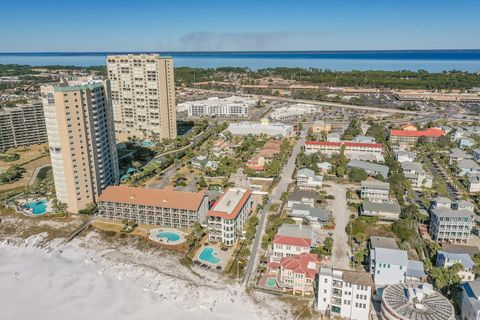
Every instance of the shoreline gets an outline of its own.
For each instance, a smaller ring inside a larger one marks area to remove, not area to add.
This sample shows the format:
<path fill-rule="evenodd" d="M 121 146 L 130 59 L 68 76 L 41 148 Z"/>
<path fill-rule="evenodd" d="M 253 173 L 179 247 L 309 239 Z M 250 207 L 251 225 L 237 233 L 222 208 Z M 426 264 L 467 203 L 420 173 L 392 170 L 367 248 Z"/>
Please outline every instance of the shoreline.
<path fill-rule="evenodd" d="M 58 238 L 45 242 L 46 234 L 36 234 L 24 240 L 20 238 L 7 238 L 0 242 L 0 280 L 3 289 L 0 298 L 7 308 L 1 312 L 7 318 L 28 319 L 31 314 L 38 320 L 66 317 L 70 319 L 82 319 L 89 317 L 100 319 L 120 318 L 139 319 L 154 319 L 163 314 L 170 315 L 169 319 L 188 320 L 193 318 L 200 319 L 222 319 L 229 320 L 246 319 L 288 319 L 292 316 L 286 313 L 280 302 L 268 295 L 261 293 L 254 293 L 254 297 L 245 292 L 243 288 L 226 283 L 217 275 L 203 272 L 201 277 L 179 263 L 174 253 L 148 248 L 144 250 L 139 250 L 132 239 L 126 238 L 132 244 L 106 243 L 100 239 L 96 231 L 88 231 L 87 235 L 66 245 L 61 244 L 63 239 Z M 28 307 L 18 308 L 19 304 Z"/>

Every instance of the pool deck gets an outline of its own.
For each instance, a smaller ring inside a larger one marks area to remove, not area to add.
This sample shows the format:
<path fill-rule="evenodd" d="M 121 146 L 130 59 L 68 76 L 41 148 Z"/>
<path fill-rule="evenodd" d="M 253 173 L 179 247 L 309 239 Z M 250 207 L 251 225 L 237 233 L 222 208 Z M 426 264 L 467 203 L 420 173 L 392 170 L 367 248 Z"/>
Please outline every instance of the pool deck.
<path fill-rule="evenodd" d="M 166 245 L 178 245 L 186 242 L 187 234 L 177 229 L 160 227 L 159 228 L 151 229 L 148 232 L 148 238 L 153 241 Z M 158 239 L 156 235 L 160 232 L 168 232 L 178 234 L 180 237 L 180 239 L 176 241 L 168 241 L 162 240 L 163 238 Z"/>
<path fill-rule="evenodd" d="M 195 255 L 193 261 L 197 264 L 207 266 L 207 268 L 210 267 L 210 269 L 219 270 L 217 267 L 220 266 L 220 270 L 223 270 L 227 265 L 228 261 L 232 254 L 234 250 L 234 246 L 228 248 L 228 250 L 222 250 L 222 247 L 227 248 L 219 243 L 208 243 L 208 246 L 204 243 L 198 250 Z M 208 247 L 213 248 L 215 253 L 215 257 L 219 258 L 221 260 L 219 263 L 215 264 L 200 259 L 199 257 L 204 248 Z M 198 261 L 198 263 L 196 262 L 194 261 Z"/>
<path fill-rule="evenodd" d="M 37 217 L 44 216 L 53 212 L 53 205 L 51 200 L 48 200 L 44 198 L 36 199 L 31 198 L 33 199 L 27 198 L 29 199 L 24 199 L 20 202 L 19 206 L 15 208 L 17 212 L 23 213 L 25 215 L 31 217 Z M 45 202 L 46 208 L 44 213 L 33 213 L 33 209 L 28 209 L 25 205 L 29 202 L 35 202 L 40 201 L 43 200 L 47 200 L 46 204 Z"/>

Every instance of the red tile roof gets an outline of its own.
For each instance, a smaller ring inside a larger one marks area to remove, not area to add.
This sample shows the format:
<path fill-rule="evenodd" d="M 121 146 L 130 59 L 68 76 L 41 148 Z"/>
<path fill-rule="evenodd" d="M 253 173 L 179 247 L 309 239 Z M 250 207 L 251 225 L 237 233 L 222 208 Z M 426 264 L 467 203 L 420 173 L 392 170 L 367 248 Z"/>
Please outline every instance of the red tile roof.
<path fill-rule="evenodd" d="M 279 235 L 277 233 L 274 238 L 273 243 L 276 244 L 288 245 L 304 247 L 311 247 L 311 241 L 313 241 L 309 238 L 303 238 L 291 237 Z"/>
<path fill-rule="evenodd" d="M 430 128 L 428 129 L 423 131 L 415 130 L 396 130 L 394 129 L 390 130 L 390 135 L 393 136 L 402 136 L 417 137 L 423 137 L 421 136 L 429 137 L 439 137 L 445 135 L 445 133 L 443 130 L 435 128 Z"/>
<path fill-rule="evenodd" d="M 308 253 L 302 253 L 293 257 L 285 257 L 281 258 L 280 262 L 272 262 L 268 265 L 270 269 L 277 269 L 282 268 L 287 270 L 291 270 L 295 273 L 307 275 L 305 276 L 314 280 L 319 271 L 319 267 L 318 266 L 320 262 L 318 259 L 317 255 Z M 309 268 L 309 263 L 310 265 L 312 261 L 315 264 L 313 268 Z"/>
<path fill-rule="evenodd" d="M 305 145 L 314 145 L 335 146 L 340 147 L 343 145 L 346 147 L 358 147 L 377 148 L 383 148 L 383 145 L 378 143 L 367 143 L 357 142 L 347 141 L 339 142 L 319 141 L 307 141 L 306 140 Z"/>
<path fill-rule="evenodd" d="M 223 194 L 215 203 L 211 209 L 208 213 L 208 216 L 212 216 L 224 218 L 228 220 L 232 220 L 236 218 L 240 212 L 241 210 L 247 202 L 251 195 L 252 191 L 251 189 L 247 189 L 246 191 L 233 210 L 230 214 L 228 212 L 220 211 L 216 211 L 215 209 L 225 195 L 228 191 Z"/>

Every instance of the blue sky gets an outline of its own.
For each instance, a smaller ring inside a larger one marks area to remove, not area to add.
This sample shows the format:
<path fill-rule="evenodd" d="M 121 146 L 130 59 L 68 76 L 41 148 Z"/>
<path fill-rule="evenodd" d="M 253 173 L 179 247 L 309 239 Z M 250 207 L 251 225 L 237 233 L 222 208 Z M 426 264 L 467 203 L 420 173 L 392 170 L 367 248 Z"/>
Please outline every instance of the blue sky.
<path fill-rule="evenodd" d="M 244 50 L 336 50 L 401 49 L 480 49 L 480 0 L 378 0 L 373 1 L 359 0 L 313 1 L 303 0 L 256 0 L 199 0 L 195 1 L 179 0 L 168 1 L 156 0 L 75 0 L 0 0 L 0 51 L 130 51 L 157 50 L 161 51 Z"/>

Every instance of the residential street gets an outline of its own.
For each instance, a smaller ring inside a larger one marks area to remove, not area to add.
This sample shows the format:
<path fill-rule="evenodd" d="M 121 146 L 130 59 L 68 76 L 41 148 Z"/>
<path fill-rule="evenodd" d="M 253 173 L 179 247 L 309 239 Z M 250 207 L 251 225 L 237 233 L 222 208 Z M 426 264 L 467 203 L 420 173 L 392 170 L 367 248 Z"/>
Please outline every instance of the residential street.
<path fill-rule="evenodd" d="M 297 142 L 288 160 L 281 173 L 279 182 L 271 194 L 268 202 L 260 213 L 259 222 L 253 244 L 251 250 L 251 254 L 243 280 L 242 285 L 246 285 L 250 278 L 253 270 L 255 270 L 258 262 L 258 250 L 265 228 L 265 222 L 268 211 L 268 209 L 272 203 L 279 201 L 282 193 L 287 191 L 289 185 L 292 181 L 292 175 L 295 169 L 296 157 L 300 152 L 305 140 L 305 136 L 308 128 L 304 128 L 302 132 L 301 137 Z"/>
<path fill-rule="evenodd" d="M 338 268 L 347 269 L 351 269 L 349 265 L 349 256 L 350 254 L 348 242 L 348 236 L 345 229 L 349 221 L 350 212 L 347 205 L 346 192 L 347 186 L 330 181 L 326 182 L 330 187 L 325 188 L 328 194 L 332 195 L 336 198 L 331 201 L 330 209 L 335 219 L 336 226 L 333 232 L 333 249 L 330 265 Z"/>

